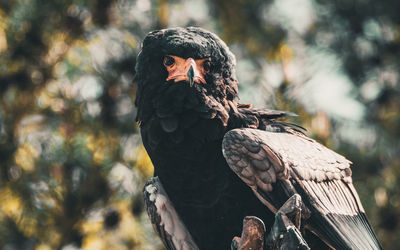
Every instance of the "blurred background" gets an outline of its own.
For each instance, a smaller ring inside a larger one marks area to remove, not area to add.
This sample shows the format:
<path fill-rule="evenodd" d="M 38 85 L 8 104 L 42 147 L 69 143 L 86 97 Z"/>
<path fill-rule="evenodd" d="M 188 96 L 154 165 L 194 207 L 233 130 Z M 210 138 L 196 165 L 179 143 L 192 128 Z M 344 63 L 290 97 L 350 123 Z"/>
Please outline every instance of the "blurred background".
<path fill-rule="evenodd" d="M 143 37 L 151 30 L 177 26 L 199 26 L 216 33 L 227 43 L 237 58 L 237 73 L 240 84 L 241 102 L 248 102 L 260 107 L 289 110 L 300 115 L 293 120 L 307 128 L 309 135 L 344 155 L 354 163 L 353 170 L 354 182 L 371 221 L 385 249 L 396 249 L 400 244 L 400 79 L 399 75 L 400 53 L 400 2 L 396 0 L 375 1 L 369 0 L 188 0 L 133 0 L 9 0 L 0 2 L 0 248 L 5 250 L 22 249 L 162 249 L 160 242 L 154 235 L 143 206 L 141 191 L 143 184 L 152 174 L 152 165 L 142 146 L 135 119 L 136 109 L 134 105 L 136 84 L 132 82 L 136 57 Z"/>

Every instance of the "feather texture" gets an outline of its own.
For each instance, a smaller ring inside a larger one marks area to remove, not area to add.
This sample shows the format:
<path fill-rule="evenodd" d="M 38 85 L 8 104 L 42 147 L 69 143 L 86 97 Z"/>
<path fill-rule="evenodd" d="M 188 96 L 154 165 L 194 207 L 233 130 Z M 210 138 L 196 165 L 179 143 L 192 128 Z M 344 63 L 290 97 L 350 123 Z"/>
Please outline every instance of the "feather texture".
<path fill-rule="evenodd" d="M 143 192 L 146 208 L 154 229 L 168 250 L 196 250 L 198 248 L 192 237 L 181 220 L 158 178 L 154 177 L 148 181 L 144 187 Z"/>
<path fill-rule="evenodd" d="M 225 136 L 223 142 L 223 153 L 230 167 L 245 183 L 249 185 L 265 204 L 274 212 L 282 205 L 275 199 L 277 190 L 273 189 L 281 182 L 288 192 L 299 193 L 311 213 L 304 226 L 317 235 L 330 246 L 337 249 L 381 249 L 380 245 L 366 217 L 364 209 L 352 184 L 350 166 L 350 161 L 302 134 L 289 129 L 288 132 L 279 133 L 246 128 L 231 130 Z M 288 181 L 294 185 L 287 185 Z"/>

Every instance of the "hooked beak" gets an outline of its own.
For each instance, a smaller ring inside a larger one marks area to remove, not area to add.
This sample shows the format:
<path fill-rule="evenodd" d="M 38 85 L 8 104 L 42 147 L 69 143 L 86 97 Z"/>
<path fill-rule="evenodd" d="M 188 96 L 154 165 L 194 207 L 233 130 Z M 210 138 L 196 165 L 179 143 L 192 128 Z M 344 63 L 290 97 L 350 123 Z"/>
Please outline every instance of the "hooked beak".
<path fill-rule="evenodd" d="M 168 72 L 168 76 L 166 81 L 174 80 L 174 82 L 185 81 L 189 83 L 191 87 L 196 83 L 201 84 L 199 83 L 206 84 L 204 76 L 206 72 L 204 70 L 202 65 L 206 59 L 202 59 L 194 60 L 193 58 L 189 58 L 185 59 L 177 56 L 169 56 L 174 59 L 174 63 L 170 65 L 165 65 Z"/>
<path fill-rule="evenodd" d="M 187 76 L 189 80 L 190 86 L 191 87 L 193 86 L 195 73 L 194 72 L 193 66 L 191 65 L 187 73 Z"/>

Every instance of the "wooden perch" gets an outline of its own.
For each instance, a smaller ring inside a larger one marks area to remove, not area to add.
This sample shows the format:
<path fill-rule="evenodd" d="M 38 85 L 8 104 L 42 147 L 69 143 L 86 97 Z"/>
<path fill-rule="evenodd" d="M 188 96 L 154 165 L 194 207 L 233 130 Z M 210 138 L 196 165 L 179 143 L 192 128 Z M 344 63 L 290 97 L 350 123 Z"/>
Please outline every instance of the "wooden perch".
<path fill-rule="evenodd" d="M 264 224 L 260 218 L 253 216 L 246 216 L 243 221 L 243 228 L 241 237 L 234 237 L 232 241 L 231 250 L 243 250 L 247 249 L 260 250 L 264 250 L 264 237 L 266 229 Z"/>

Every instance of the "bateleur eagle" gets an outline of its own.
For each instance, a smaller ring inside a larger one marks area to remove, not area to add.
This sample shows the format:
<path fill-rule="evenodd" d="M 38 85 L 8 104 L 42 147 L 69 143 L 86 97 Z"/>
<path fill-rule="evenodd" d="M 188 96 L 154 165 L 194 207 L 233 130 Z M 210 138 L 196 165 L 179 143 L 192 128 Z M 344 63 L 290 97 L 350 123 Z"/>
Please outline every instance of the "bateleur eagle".
<path fill-rule="evenodd" d="M 138 85 L 136 102 L 137 108 L 137 121 L 140 125 L 142 140 L 154 166 L 154 173 L 162 187 L 152 180 L 145 186 L 144 191 L 147 208 L 155 228 L 167 249 L 229 249 L 233 237 L 241 234 L 243 217 L 251 215 L 260 218 L 266 225 L 267 230 L 273 225 L 275 212 L 293 195 L 300 195 L 303 202 L 301 228 L 302 235 L 311 248 L 322 249 L 381 249 L 380 245 L 367 218 L 351 178 L 350 161 L 306 136 L 298 126 L 277 120 L 292 114 L 288 112 L 253 108 L 249 105 L 237 103 L 238 90 L 235 68 L 235 58 L 223 41 L 214 34 L 199 27 L 166 29 L 150 32 L 143 41 L 141 51 L 137 59 L 135 81 Z M 163 195 L 158 191 L 165 190 Z"/>

